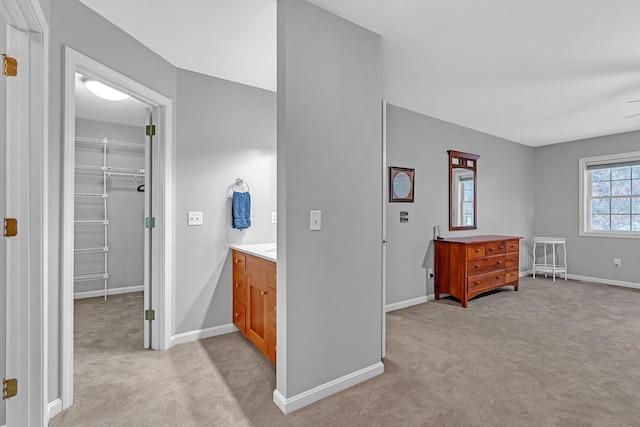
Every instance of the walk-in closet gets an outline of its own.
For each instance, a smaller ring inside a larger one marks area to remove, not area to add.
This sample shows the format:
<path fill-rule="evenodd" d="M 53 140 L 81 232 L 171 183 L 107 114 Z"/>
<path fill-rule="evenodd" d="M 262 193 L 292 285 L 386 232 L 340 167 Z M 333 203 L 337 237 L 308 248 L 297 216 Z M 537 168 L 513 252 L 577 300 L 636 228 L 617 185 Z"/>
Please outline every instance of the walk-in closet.
<path fill-rule="evenodd" d="M 118 317 L 122 321 L 123 300 L 135 308 L 123 309 L 132 314 L 128 325 L 113 333 L 126 342 L 130 342 L 133 335 L 138 349 L 143 347 L 143 322 L 145 254 L 145 191 L 148 184 L 148 174 L 145 168 L 145 104 L 130 98 L 118 101 L 101 99 L 86 89 L 87 77 L 76 75 L 76 95 L 74 183 L 74 296 L 76 303 L 76 326 L 91 324 L 97 309 L 85 310 L 81 308 L 88 304 L 99 309 L 105 319 Z M 102 339 L 106 330 L 101 331 L 96 338 Z M 112 321 L 105 320 L 101 328 Z"/>

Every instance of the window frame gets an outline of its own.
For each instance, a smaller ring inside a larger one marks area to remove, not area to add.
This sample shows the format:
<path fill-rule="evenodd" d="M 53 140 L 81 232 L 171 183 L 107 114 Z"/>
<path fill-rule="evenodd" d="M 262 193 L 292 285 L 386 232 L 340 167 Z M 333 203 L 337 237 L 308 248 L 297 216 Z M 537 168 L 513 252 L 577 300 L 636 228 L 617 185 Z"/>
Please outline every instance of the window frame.
<path fill-rule="evenodd" d="M 603 166 L 608 164 L 612 165 L 623 162 L 627 162 L 640 161 L 640 151 L 579 158 L 579 235 L 591 237 L 606 237 L 625 238 L 640 239 L 640 232 L 634 231 L 613 231 L 615 230 L 594 231 L 589 229 L 589 221 L 591 206 L 591 195 L 590 191 L 589 166 L 599 165 Z"/>

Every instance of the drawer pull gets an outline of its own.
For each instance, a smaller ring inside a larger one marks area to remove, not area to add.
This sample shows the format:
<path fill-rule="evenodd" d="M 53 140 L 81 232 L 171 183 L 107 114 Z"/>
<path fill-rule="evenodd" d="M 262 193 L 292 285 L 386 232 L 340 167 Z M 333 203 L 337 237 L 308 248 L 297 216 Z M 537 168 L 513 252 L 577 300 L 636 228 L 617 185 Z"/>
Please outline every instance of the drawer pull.
<path fill-rule="evenodd" d="M 496 249 L 492 247 L 488 250 L 493 251 Z"/>
<path fill-rule="evenodd" d="M 473 282 L 476 284 L 474 285 L 478 285 L 481 283 L 478 281 Z"/>
<path fill-rule="evenodd" d="M 479 248 L 478 250 L 477 248 L 475 251 L 476 254 L 480 252 Z"/>
<path fill-rule="evenodd" d="M 513 259 L 510 259 L 511 262 L 515 262 L 515 258 L 511 258 Z"/>
<path fill-rule="evenodd" d="M 243 261 L 240 259 L 235 259 L 235 261 L 234 259 L 235 263 L 239 263 Z"/>
<path fill-rule="evenodd" d="M 476 270 L 478 268 L 480 268 L 480 266 L 481 265 L 477 264 L 475 266 Z"/>
<path fill-rule="evenodd" d="M 267 291 L 261 291 L 261 295 L 264 295 L 262 296 L 267 295 Z"/>
<path fill-rule="evenodd" d="M 240 315 L 240 313 L 235 313 L 235 317 L 238 318 Z"/>
<path fill-rule="evenodd" d="M 504 249 L 504 246 L 502 245 L 498 247 L 500 248 L 498 249 Z"/>
<path fill-rule="evenodd" d="M 240 287 L 240 285 L 241 284 L 237 283 L 236 282 L 235 287 Z"/>
<path fill-rule="evenodd" d="M 498 280 L 502 279 L 502 276 L 496 276 L 497 281 Z"/>
<path fill-rule="evenodd" d="M 501 260 L 497 262 L 498 265 L 502 264 L 502 261 Z"/>

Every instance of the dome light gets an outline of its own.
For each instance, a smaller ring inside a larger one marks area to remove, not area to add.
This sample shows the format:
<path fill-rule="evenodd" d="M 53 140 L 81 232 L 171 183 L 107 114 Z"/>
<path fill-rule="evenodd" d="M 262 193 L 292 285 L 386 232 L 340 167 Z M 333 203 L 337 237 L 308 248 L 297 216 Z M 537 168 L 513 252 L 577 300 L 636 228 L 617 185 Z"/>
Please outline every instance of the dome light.
<path fill-rule="evenodd" d="M 90 91 L 97 96 L 106 100 L 115 101 L 120 101 L 129 98 L 129 96 L 98 81 L 91 78 L 85 76 L 81 79 L 89 91 Z"/>

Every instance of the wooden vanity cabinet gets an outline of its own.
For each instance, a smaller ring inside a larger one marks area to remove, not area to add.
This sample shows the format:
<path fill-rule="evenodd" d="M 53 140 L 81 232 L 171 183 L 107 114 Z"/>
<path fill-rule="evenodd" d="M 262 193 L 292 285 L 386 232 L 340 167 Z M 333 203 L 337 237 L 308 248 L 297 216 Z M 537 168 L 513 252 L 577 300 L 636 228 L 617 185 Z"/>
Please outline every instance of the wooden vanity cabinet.
<path fill-rule="evenodd" d="M 505 286 L 514 286 L 514 290 L 518 291 L 519 281 L 519 237 L 511 236 L 484 235 L 446 239 L 435 241 L 435 299 L 439 300 L 440 294 L 446 293 L 460 300 L 462 306 L 466 308 L 469 300 L 483 293 Z"/>
<path fill-rule="evenodd" d="M 232 253 L 233 261 L 233 322 L 245 336 L 275 364 L 276 357 L 276 263 L 234 249 Z"/>

